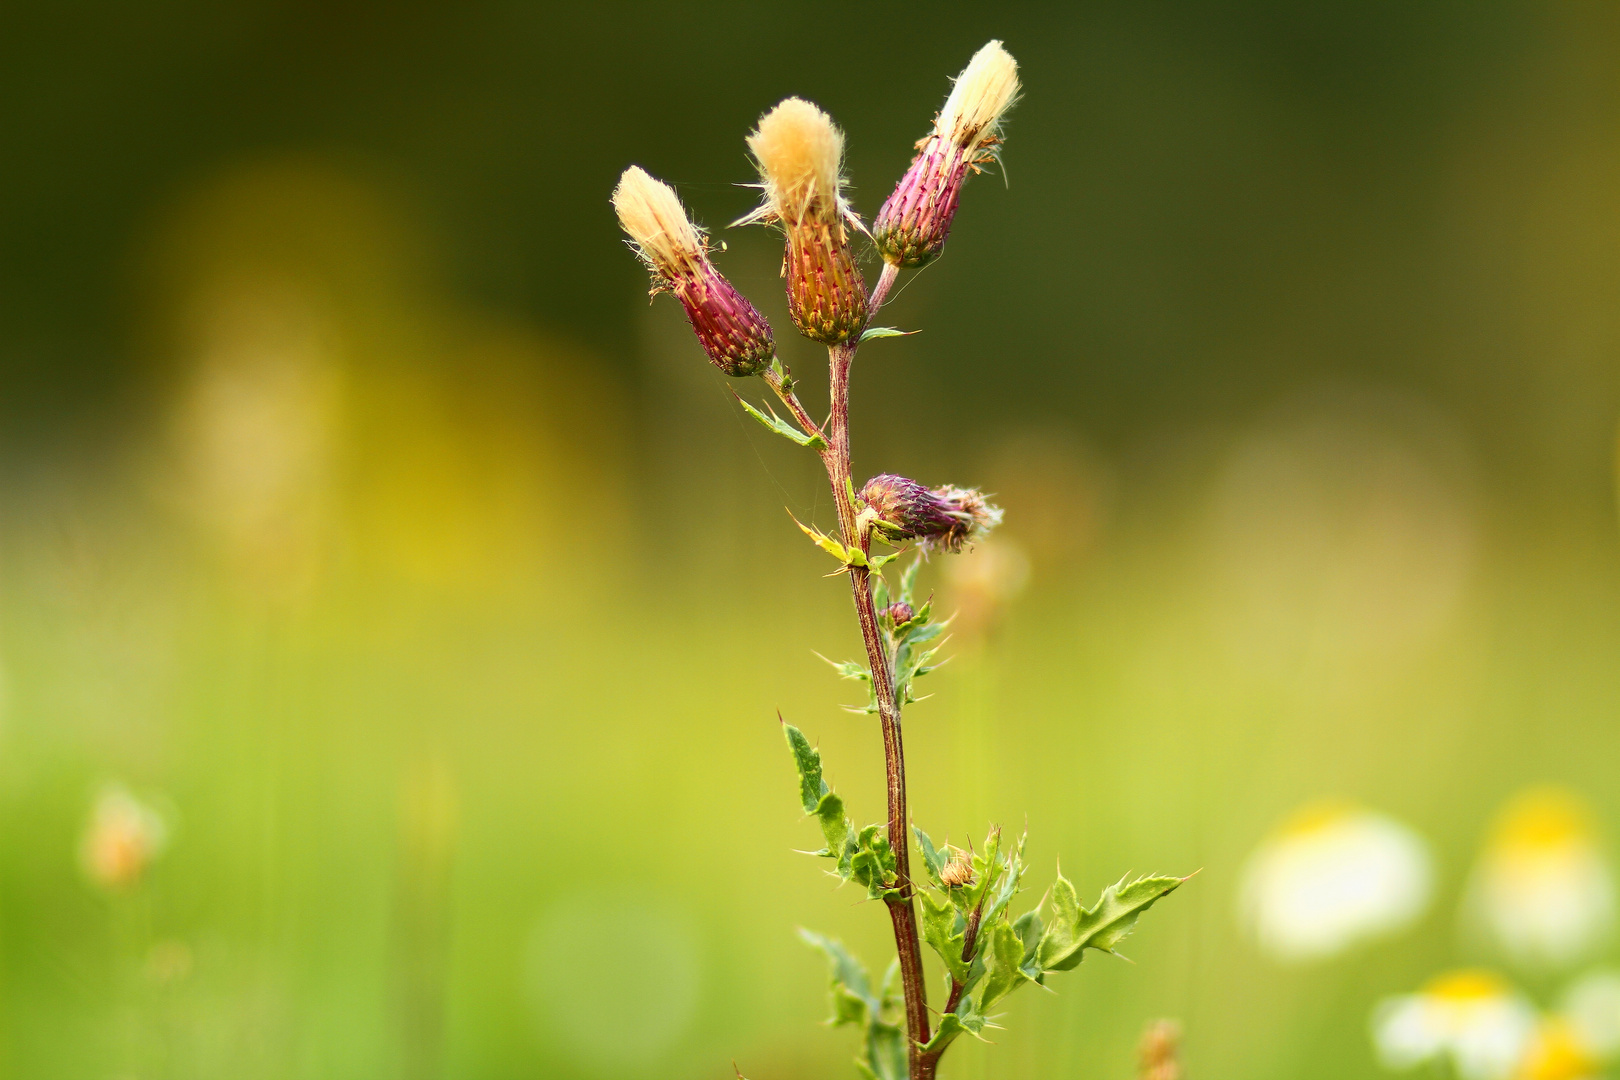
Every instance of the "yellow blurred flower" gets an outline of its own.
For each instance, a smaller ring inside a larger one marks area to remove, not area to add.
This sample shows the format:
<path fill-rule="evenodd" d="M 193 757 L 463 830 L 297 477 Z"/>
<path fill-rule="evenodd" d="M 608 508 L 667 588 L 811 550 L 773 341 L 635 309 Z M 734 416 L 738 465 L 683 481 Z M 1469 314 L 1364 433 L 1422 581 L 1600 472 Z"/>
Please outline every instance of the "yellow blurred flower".
<path fill-rule="evenodd" d="M 1596 1080 L 1601 1074 L 1600 1064 L 1577 1030 L 1560 1017 L 1544 1020 L 1537 1029 L 1515 1074 L 1515 1080 Z"/>
<path fill-rule="evenodd" d="M 1432 879 L 1429 855 L 1423 841 L 1411 830 L 1388 817 L 1356 806 L 1332 803 L 1305 807 L 1265 840 L 1251 856 L 1242 875 L 1240 901 L 1243 917 L 1264 950 L 1280 960 L 1305 961 L 1331 957 L 1358 943 L 1382 937 L 1402 929 L 1422 914 L 1430 899 Z"/>
<path fill-rule="evenodd" d="M 157 811 L 137 799 L 121 786 L 111 786 L 97 798 L 80 849 L 81 866 L 91 882 L 106 889 L 123 889 L 138 882 L 151 862 L 165 847 L 168 836 L 166 823 Z"/>
<path fill-rule="evenodd" d="M 1381 1061 L 1392 1069 L 1405 1069 L 1440 1059 L 1449 1059 L 1461 1080 L 1504 1080 L 1515 1075 L 1527 1058 L 1537 1036 L 1536 1012 L 1528 1001 L 1493 972 L 1466 970 L 1439 975 L 1417 993 L 1387 998 L 1376 1007 L 1373 1019 L 1373 1037 Z"/>
<path fill-rule="evenodd" d="M 1603 852 L 1587 809 L 1573 793 L 1551 787 L 1531 789 L 1515 797 L 1500 814 L 1475 869 L 1469 892 L 1472 914 L 1512 961 L 1531 966 L 1564 968 L 1588 955 L 1608 938 L 1615 919 L 1615 890 L 1611 867 Z"/>

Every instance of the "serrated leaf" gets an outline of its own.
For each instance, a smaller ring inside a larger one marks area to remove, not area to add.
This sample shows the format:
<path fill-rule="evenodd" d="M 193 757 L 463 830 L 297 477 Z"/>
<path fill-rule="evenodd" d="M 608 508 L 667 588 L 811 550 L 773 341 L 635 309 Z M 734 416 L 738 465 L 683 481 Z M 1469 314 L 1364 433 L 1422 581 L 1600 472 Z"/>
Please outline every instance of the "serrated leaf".
<path fill-rule="evenodd" d="M 878 1017 L 881 1012 L 881 1001 L 873 994 L 866 968 L 846 950 L 841 941 L 800 927 L 799 935 L 806 943 L 822 952 L 829 960 L 830 990 L 833 1014 L 827 1022 L 834 1026 L 846 1024 L 865 1024 L 869 1017 Z"/>
<path fill-rule="evenodd" d="M 989 938 L 983 950 L 986 957 L 986 974 L 978 999 L 979 1012 L 986 1013 L 998 1002 L 1025 982 L 1030 981 L 1022 969 L 1024 960 L 1024 941 L 1018 931 L 1004 919 L 999 919 L 986 930 L 981 928 L 980 934 Z"/>
<path fill-rule="evenodd" d="M 837 794 L 829 791 L 823 795 L 815 812 L 827 844 L 823 854 L 836 858 L 841 854 L 847 842 L 851 826 L 850 822 L 846 815 L 843 801 Z"/>
<path fill-rule="evenodd" d="M 908 1064 L 904 1034 L 898 1025 L 872 1021 L 868 1027 L 866 1043 L 866 1059 L 855 1062 L 872 1080 L 908 1080 Z"/>
<path fill-rule="evenodd" d="M 802 929 L 798 933 L 805 942 L 823 952 L 828 957 L 833 1015 L 828 1021 L 832 1026 L 859 1025 L 864 1029 L 862 1055 L 856 1063 L 862 1075 L 879 1080 L 907 1080 L 907 1058 L 904 1037 L 900 1027 L 885 1016 L 894 1000 L 892 986 L 898 971 L 898 964 L 890 964 L 881 988 L 874 994 L 864 966 L 847 951 L 840 941 Z"/>
<path fill-rule="evenodd" d="M 937 1052 L 947 1046 L 962 1034 L 970 1034 L 978 1037 L 986 1025 L 986 1018 L 976 1010 L 974 1001 L 970 998 L 964 998 L 954 1012 L 941 1017 L 938 1025 L 931 1038 L 923 1047 L 924 1052 Z"/>
<path fill-rule="evenodd" d="M 870 327 L 863 332 L 859 340 L 862 343 L 871 339 L 905 336 L 909 336 L 919 331 L 904 331 L 891 327 Z"/>
<path fill-rule="evenodd" d="M 937 898 L 928 890 L 919 890 L 917 894 L 922 911 L 923 933 L 924 939 L 940 957 L 953 981 L 957 983 L 966 983 L 969 977 L 969 962 L 964 959 L 965 925 L 958 911 L 948 900 Z"/>
<path fill-rule="evenodd" d="M 1039 946 L 1039 964 L 1044 971 L 1069 970 L 1081 963 L 1086 947 L 1111 952 L 1121 940 L 1133 931 L 1140 916 L 1158 900 L 1180 886 L 1185 879 L 1170 877 L 1143 877 L 1127 884 L 1123 880 L 1105 889 L 1096 906 L 1088 911 L 1080 906 L 1073 885 L 1060 875 L 1052 887 L 1053 921 L 1045 926 Z"/>
<path fill-rule="evenodd" d="M 1013 922 L 1013 927 L 1023 942 L 1024 950 L 1024 958 L 1020 968 L 1028 979 L 1037 982 L 1044 981 L 1038 960 L 1039 943 L 1042 935 L 1043 925 L 1038 910 L 1027 911 Z"/>
<path fill-rule="evenodd" d="M 793 755 L 800 782 L 801 803 L 805 813 L 817 813 L 823 798 L 830 790 L 823 778 L 820 752 L 811 745 L 800 729 L 784 722 L 782 726 L 788 744 Z"/>
<path fill-rule="evenodd" d="M 936 848 L 928 834 L 915 824 L 911 827 L 918 844 L 919 850 L 923 858 L 926 871 L 933 884 L 939 888 L 944 889 L 941 875 L 946 859 Z"/>
<path fill-rule="evenodd" d="M 820 548 L 847 565 L 850 560 L 850 555 L 842 543 L 813 527 L 804 525 L 794 517 L 795 524 Z"/>
<path fill-rule="evenodd" d="M 769 430 L 788 439 L 798 445 L 810 448 L 818 451 L 827 449 L 827 442 L 818 434 L 804 432 L 786 420 L 778 416 L 767 405 L 768 416 L 752 405 L 733 390 L 733 396 L 748 414 Z"/>

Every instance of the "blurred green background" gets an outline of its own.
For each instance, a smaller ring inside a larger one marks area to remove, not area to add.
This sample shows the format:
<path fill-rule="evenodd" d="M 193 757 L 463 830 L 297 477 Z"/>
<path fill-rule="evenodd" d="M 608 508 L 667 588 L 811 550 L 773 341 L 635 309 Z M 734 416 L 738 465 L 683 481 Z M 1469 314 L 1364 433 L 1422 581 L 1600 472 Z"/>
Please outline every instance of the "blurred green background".
<path fill-rule="evenodd" d="M 1586 795 L 1604 827 L 1620 826 L 1620 561 L 1613 479 L 1620 396 L 1620 8 L 1604 3 L 1164 2 L 760 5 L 23 0 L 0 13 L 0 1075 L 20 1077 L 729 1077 L 733 1058 L 756 1080 L 851 1076 L 852 1035 L 823 1029 L 825 972 L 792 927 L 837 933 L 881 967 L 888 921 L 808 860 L 776 709 L 817 739 L 857 818 L 881 817 L 881 745 L 820 659 L 858 650 L 846 591 L 783 513 L 832 524 L 814 461 L 744 420 L 667 299 L 651 306 L 606 201 L 629 162 L 668 179 L 716 232 L 752 204 L 742 135 L 782 95 L 812 97 L 846 127 L 856 209 L 874 213 L 968 55 L 995 36 L 1020 60 L 1027 94 L 1008 127 L 1007 176 L 969 184 L 946 257 L 905 285 L 883 320 L 924 333 L 868 346 L 855 373 L 855 470 L 985 485 L 1007 509 L 998 572 L 929 567 L 927 584 L 963 613 L 950 664 L 907 718 L 914 814 L 937 838 L 1029 823 L 1035 900 L 1058 860 L 1087 895 L 1129 870 L 1204 873 L 1153 912 L 1126 952 L 1012 1000 L 1006 1030 L 946 1058 L 954 1078 L 1127 1077 L 1146 1020 L 1180 1018 L 1192 1077 L 1380 1076 L 1365 1031 L 1372 1002 L 1476 954 L 1452 929 L 1463 880 L 1494 808 L 1526 783 L 1558 782 Z M 1243 859 L 1279 818 L 1327 796 L 1393 813 L 1433 842 L 1439 884 L 1429 915 L 1404 935 L 1313 966 L 1278 966 L 1240 930 L 1235 901 Z M 123 783 L 167 821 L 168 845 L 136 884 L 108 891 L 85 877 L 76 852 L 98 790 Z M 824 361 L 789 333 L 771 234 L 730 232 L 720 266 L 757 300 L 815 397 Z"/>

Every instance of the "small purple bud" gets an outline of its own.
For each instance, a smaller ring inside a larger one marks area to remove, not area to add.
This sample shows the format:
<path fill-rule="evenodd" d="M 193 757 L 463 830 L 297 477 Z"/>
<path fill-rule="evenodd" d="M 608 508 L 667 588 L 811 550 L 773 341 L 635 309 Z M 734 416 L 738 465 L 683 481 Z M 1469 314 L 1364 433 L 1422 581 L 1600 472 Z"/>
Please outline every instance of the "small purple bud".
<path fill-rule="evenodd" d="M 903 601 L 897 601 L 884 609 L 880 614 L 880 618 L 890 630 L 911 621 L 915 616 L 915 611 L 911 605 Z"/>
<path fill-rule="evenodd" d="M 979 491 L 948 486 L 931 490 L 911 479 L 884 473 L 869 480 L 859 495 L 874 517 L 873 526 L 885 540 L 893 542 L 916 540 L 924 548 L 959 552 L 964 545 L 980 538 L 1001 521 L 1002 511 L 990 504 Z"/>

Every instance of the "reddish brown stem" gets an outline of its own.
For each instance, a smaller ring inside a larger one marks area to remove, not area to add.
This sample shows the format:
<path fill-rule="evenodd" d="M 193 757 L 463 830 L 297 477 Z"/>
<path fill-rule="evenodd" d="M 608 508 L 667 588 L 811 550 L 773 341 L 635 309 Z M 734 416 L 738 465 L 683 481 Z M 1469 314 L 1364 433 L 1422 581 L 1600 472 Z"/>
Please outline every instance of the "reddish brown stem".
<path fill-rule="evenodd" d="M 909 828 L 900 706 L 896 700 L 891 655 L 878 622 L 868 567 L 850 566 L 849 575 L 854 602 L 870 669 L 884 746 L 888 813 L 887 834 L 897 864 L 893 894 L 886 904 L 893 927 L 901 977 L 908 1046 L 908 1070 L 911 1080 L 933 1080 L 938 1055 L 920 1051 L 931 1036 L 926 989 L 909 866 Z M 870 538 L 858 523 L 852 485 L 848 420 L 850 369 L 859 339 L 829 349 L 830 415 L 824 428 L 814 424 L 789 384 L 769 374 L 765 378 L 805 432 L 823 436 L 828 445 L 820 452 L 834 498 L 844 545 L 870 555 Z M 868 323 L 883 303 L 897 276 L 897 269 L 886 263 L 869 300 Z"/>

